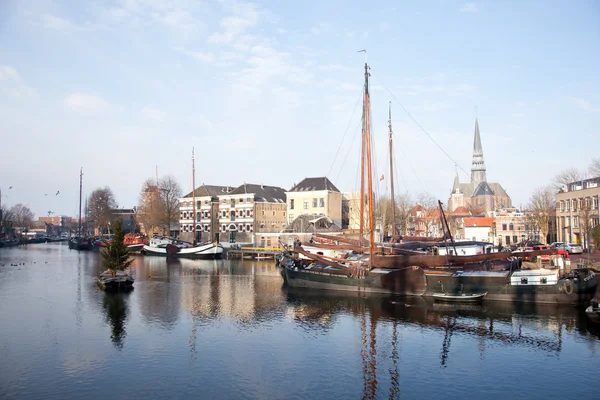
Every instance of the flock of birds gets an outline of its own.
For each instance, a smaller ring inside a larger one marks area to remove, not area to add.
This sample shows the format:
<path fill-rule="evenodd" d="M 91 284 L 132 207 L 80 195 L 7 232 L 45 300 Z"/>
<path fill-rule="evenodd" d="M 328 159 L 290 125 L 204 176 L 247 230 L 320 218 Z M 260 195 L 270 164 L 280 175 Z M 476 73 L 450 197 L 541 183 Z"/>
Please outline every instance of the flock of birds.
<path fill-rule="evenodd" d="M 48 212 L 48 216 L 55 213 L 53 211 L 49 210 Z M 58 189 L 55 194 L 55 196 L 57 196 L 61 193 L 60 192 Z M 8 190 L 11 190 L 13 187 L 14 186 L 9 186 Z M 45 193 L 44 196 L 48 196 L 48 193 Z M 4 196 L 8 198 L 8 195 L 4 195 Z"/>

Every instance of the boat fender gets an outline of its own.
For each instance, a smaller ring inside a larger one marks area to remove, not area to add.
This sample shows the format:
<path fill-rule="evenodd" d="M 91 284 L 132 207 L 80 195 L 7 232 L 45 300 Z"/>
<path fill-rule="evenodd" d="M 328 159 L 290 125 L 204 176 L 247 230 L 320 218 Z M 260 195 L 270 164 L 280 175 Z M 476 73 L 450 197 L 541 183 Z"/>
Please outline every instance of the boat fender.
<path fill-rule="evenodd" d="M 563 286 L 565 293 L 570 294 L 574 293 L 573 292 L 573 285 L 570 279 L 566 279 Z"/>

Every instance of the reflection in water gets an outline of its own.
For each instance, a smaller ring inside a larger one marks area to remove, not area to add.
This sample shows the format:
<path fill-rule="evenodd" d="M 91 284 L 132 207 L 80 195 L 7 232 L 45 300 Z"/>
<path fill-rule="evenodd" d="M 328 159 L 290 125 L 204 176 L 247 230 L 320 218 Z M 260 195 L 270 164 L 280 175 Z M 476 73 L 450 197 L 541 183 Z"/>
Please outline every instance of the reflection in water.
<path fill-rule="evenodd" d="M 128 298 L 131 292 L 131 290 L 127 292 L 105 292 L 102 305 L 106 315 L 106 322 L 111 326 L 111 340 L 116 349 L 121 350 L 124 344 L 123 341 L 126 335 L 125 324 L 128 312 Z"/>
<path fill-rule="evenodd" d="M 0 321 L 15 321 L 0 327 L 0 398 L 105 398 L 106 381 L 117 382 L 127 375 L 129 388 L 141 397 L 164 398 L 171 397 L 176 386 L 182 397 L 231 398 L 395 398 L 402 397 L 464 399 L 466 381 L 472 398 L 527 398 L 515 382 L 522 381 L 524 369 L 534 381 L 575 382 L 581 378 L 581 368 L 564 367 L 579 364 L 586 370 L 600 369 L 600 327 L 588 323 L 583 310 L 522 304 L 455 305 L 431 302 L 421 298 L 346 295 L 337 292 L 305 291 L 283 287 L 281 277 L 271 261 L 186 260 L 136 256 L 132 268 L 136 276 L 135 290 L 129 294 L 101 292 L 93 280 L 101 266 L 100 255 L 41 245 L 24 249 L 0 249 Z M 536 385 L 536 397 L 595 398 L 589 385 Z M 127 337 L 137 339 L 121 353 Z M 60 360 L 69 360 L 68 375 Z M 106 328 L 97 329 L 105 320 Z M 485 379 L 500 375 L 503 379 Z M 155 365 L 169 365 L 166 370 Z"/>

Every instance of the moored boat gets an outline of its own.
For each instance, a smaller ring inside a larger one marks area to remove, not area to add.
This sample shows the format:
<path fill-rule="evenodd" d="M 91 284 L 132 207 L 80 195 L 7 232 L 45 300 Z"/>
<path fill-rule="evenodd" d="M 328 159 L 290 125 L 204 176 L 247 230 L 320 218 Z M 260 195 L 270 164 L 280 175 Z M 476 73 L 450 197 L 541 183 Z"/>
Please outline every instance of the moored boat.
<path fill-rule="evenodd" d="M 481 302 L 487 293 L 486 292 L 482 293 L 460 293 L 456 294 L 442 293 L 433 293 L 432 297 L 434 300 L 446 302 Z"/>
<path fill-rule="evenodd" d="M 80 251 L 85 251 L 92 250 L 93 248 L 93 244 L 91 239 L 89 238 L 77 237 L 72 237 L 68 242 L 69 249 L 74 249 Z"/>
<path fill-rule="evenodd" d="M 198 258 L 201 259 L 211 259 L 220 258 L 223 252 L 223 247 L 220 243 L 214 242 L 201 243 L 195 246 L 190 243 L 167 237 L 156 235 L 150 240 L 149 245 L 144 245 L 141 251 L 144 255 L 166 256 L 173 257 Z"/>
<path fill-rule="evenodd" d="M 600 308 L 599 303 L 597 299 L 592 299 L 591 304 L 587 307 L 585 311 L 587 316 L 589 320 L 595 323 L 600 323 Z"/>

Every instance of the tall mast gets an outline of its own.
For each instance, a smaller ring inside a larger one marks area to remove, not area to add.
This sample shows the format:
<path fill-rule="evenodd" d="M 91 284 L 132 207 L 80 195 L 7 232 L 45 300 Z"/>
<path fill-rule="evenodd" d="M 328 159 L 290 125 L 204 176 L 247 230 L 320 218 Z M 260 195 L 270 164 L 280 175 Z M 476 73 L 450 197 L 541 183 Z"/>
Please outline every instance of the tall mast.
<path fill-rule="evenodd" d="M 368 64 L 365 61 L 365 134 L 366 150 L 367 168 L 368 210 L 370 237 L 370 254 L 373 255 L 375 251 L 374 236 L 374 222 L 373 199 L 372 165 L 371 143 L 370 120 L 370 104 Z"/>
<path fill-rule="evenodd" d="M 361 181 L 360 194 L 360 227 L 359 231 L 360 235 L 359 238 L 361 247 L 362 247 L 362 243 L 364 231 L 365 199 L 365 186 L 364 182 L 365 166 L 365 155 L 366 151 L 365 134 L 366 131 L 365 126 L 366 95 L 363 99 L 363 113 L 362 117 L 363 123 L 361 135 L 361 172 L 360 183 Z"/>
<path fill-rule="evenodd" d="M 79 203 L 79 212 L 78 231 L 78 235 L 80 238 L 81 234 L 81 229 L 82 219 L 81 215 L 82 195 L 82 178 L 83 174 L 82 171 L 82 167 L 80 170 L 80 184 Z"/>
<path fill-rule="evenodd" d="M 196 209 L 195 188 L 195 167 L 194 146 L 192 149 L 192 186 L 193 208 L 193 233 L 194 237 L 193 241 L 194 247 L 196 244 Z"/>
<path fill-rule="evenodd" d="M 390 178 L 391 200 L 391 209 L 392 231 L 392 235 L 395 235 L 397 231 L 396 230 L 395 206 L 394 187 L 393 162 L 394 159 L 393 154 L 393 134 L 391 116 L 391 100 L 389 106 L 389 119 L 388 123 L 389 129 L 389 149 L 390 153 L 389 157 L 390 159 L 390 172 L 389 174 Z"/>

